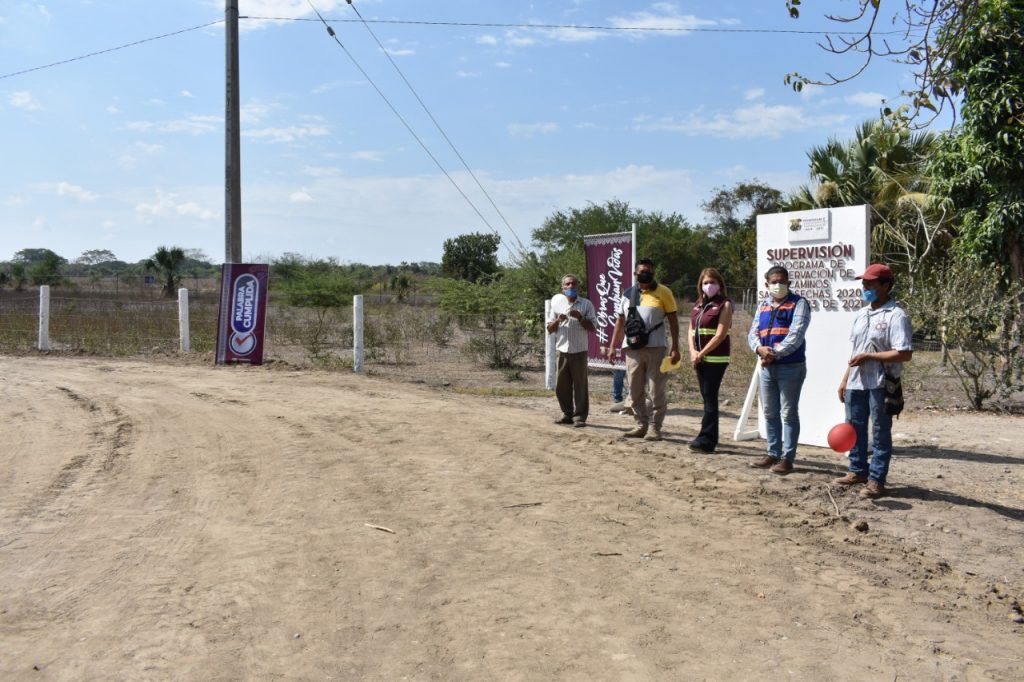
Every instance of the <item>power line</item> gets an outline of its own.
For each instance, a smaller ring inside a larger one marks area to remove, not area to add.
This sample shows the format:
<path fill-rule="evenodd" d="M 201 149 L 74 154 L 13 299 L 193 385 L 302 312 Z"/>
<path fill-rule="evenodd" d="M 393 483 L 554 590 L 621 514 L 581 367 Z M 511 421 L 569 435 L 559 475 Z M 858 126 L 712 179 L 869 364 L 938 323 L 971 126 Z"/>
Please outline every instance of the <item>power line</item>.
<path fill-rule="evenodd" d="M 329 35 L 345 53 L 355 66 L 374 89 L 434 163 L 483 222 L 495 235 L 500 236 L 498 232 L 459 186 L 406 120 L 401 114 L 337 36 L 334 30 L 320 14 L 310 0 L 306 0 L 325 27 Z"/>
<path fill-rule="evenodd" d="M 341 23 L 356 23 L 361 22 L 383 24 L 491 28 L 549 29 L 562 29 L 633 32 L 696 33 L 799 34 L 804 35 L 863 35 L 861 31 L 832 31 L 816 30 L 706 27 L 622 26 L 559 24 L 439 21 L 384 19 L 351 19 L 327 18 L 326 21 Z M 240 19 L 272 21 L 317 22 L 321 20 L 312 18 L 244 15 Z M 905 34 L 904 30 L 873 32 L 873 35 L 886 35 Z"/>
<path fill-rule="evenodd" d="M 156 36 L 151 37 L 98 51 L 74 57 L 60 61 L 23 70 L 6 74 L 0 75 L 0 79 L 4 79 L 77 61 L 158 40 L 205 28 L 216 24 L 223 23 L 224 19 L 218 19 L 207 23 Z"/>
<path fill-rule="evenodd" d="M 376 43 L 423 109 L 476 184 L 510 232 L 521 250 L 525 248 L 519 236 L 511 225 L 490 194 L 484 187 L 464 158 L 398 65 L 362 16 L 358 9 L 350 0 L 348 4 L 352 8 Z"/>

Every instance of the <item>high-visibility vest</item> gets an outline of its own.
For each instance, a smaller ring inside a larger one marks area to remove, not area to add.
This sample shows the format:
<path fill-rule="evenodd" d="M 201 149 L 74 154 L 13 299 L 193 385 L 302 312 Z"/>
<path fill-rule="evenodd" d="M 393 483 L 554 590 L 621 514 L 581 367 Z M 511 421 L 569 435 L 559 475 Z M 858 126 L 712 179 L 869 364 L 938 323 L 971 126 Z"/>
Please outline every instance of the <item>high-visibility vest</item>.
<path fill-rule="evenodd" d="M 783 341 L 788 334 L 794 316 L 797 302 L 802 298 L 791 291 L 779 306 L 772 307 L 770 296 L 761 305 L 759 311 L 759 321 L 758 332 L 761 345 L 773 348 Z M 795 351 L 784 357 L 775 360 L 774 364 L 788 364 L 805 362 L 806 358 L 805 354 L 806 344 L 804 340 Z"/>
<path fill-rule="evenodd" d="M 694 346 L 699 352 L 707 345 L 716 333 L 724 306 L 730 299 L 717 294 L 714 298 L 703 302 L 699 301 L 695 304 L 691 312 L 690 326 L 694 337 Z M 730 359 L 730 341 L 729 330 L 723 341 L 705 355 L 704 361 L 710 363 L 728 363 Z"/>

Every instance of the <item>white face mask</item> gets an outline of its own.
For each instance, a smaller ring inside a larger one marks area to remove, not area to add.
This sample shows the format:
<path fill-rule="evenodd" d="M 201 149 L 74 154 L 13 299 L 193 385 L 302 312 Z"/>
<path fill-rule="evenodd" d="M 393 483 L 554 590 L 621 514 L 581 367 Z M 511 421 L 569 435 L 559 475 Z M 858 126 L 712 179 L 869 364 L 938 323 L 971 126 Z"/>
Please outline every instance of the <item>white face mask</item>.
<path fill-rule="evenodd" d="M 774 298 L 779 299 L 786 297 L 788 293 L 789 289 L 788 285 L 781 282 L 768 284 L 768 291 Z"/>

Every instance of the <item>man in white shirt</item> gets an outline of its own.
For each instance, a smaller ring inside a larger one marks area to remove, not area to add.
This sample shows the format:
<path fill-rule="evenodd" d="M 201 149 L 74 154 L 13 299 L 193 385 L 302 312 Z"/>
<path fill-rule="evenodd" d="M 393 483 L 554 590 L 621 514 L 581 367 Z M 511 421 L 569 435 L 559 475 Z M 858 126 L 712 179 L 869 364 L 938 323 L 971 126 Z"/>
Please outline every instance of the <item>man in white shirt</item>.
<path fill-rule="evenodd" d="M 862 280 L 864 301 L 869 304 L 859 310 L 853 322 L 850 337 L 853 347 L 853 354 L 838 388 L 838 398 L 845 403 L 847 421 L 853 426 L 858 439 L 849 453 L 849 472 L 835 482 L 842 485 L 866 484 L 859 494 L 864 498 L 878 498 L 886 493 L 885 484 L 892 453 L 892 418 L 885 408 L 887 374 L 895 380 L 901 376 L 902 364 L 912 359 L 912 327 L 908 316 L 891 297 L 894 279 L 891 269 L 884 264 L 872 264 L 857 278 Z M 870 465 L 868 446 L 868 421 L 872 423 Z"/>
<path fill-rule="evenodd" d="M 589 413 L 589 395 L 587 362 L 588 334 L 596 329 L 596 312 L 591 302 L 578 296 L 579 281 L 575 275 L 567 274 L 561 280 L 562 292 L 552 297 L 549 316 L 546 327 L 548 334 L 556 334 L 557 363 L 555 392 L 563 415 L 554 421 L 559 424 L 572 424 L 577 427 L 584 427 Z"/>

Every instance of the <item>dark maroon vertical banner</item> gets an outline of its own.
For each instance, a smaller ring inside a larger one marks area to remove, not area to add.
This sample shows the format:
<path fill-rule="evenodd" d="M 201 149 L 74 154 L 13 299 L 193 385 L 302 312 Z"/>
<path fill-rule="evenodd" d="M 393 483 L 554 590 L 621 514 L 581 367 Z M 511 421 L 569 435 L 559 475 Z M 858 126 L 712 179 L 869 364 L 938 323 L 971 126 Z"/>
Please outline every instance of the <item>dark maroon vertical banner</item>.
<path fill-rule="evenodd" d="M 268 288 L 269 265 L 264 264 L 226 264 L 222 264 L 222 276 L 216 360 L 217 364 L 240 362 L 261 366 L 263 360 L 265 319 Z"/>
<path fill-rule="evenodd" d="M 611 367 L 603 350 L 609 346 L 617 314 L 618 303 L 624 291 L 632 283 L 632 234 L 628 232 L 585 236 L 584 242 L 588 288 L 587 295 L 595 308 L 597 319 L 596 332 L 589 336 L 588 363 L 590 367 Z"/>

